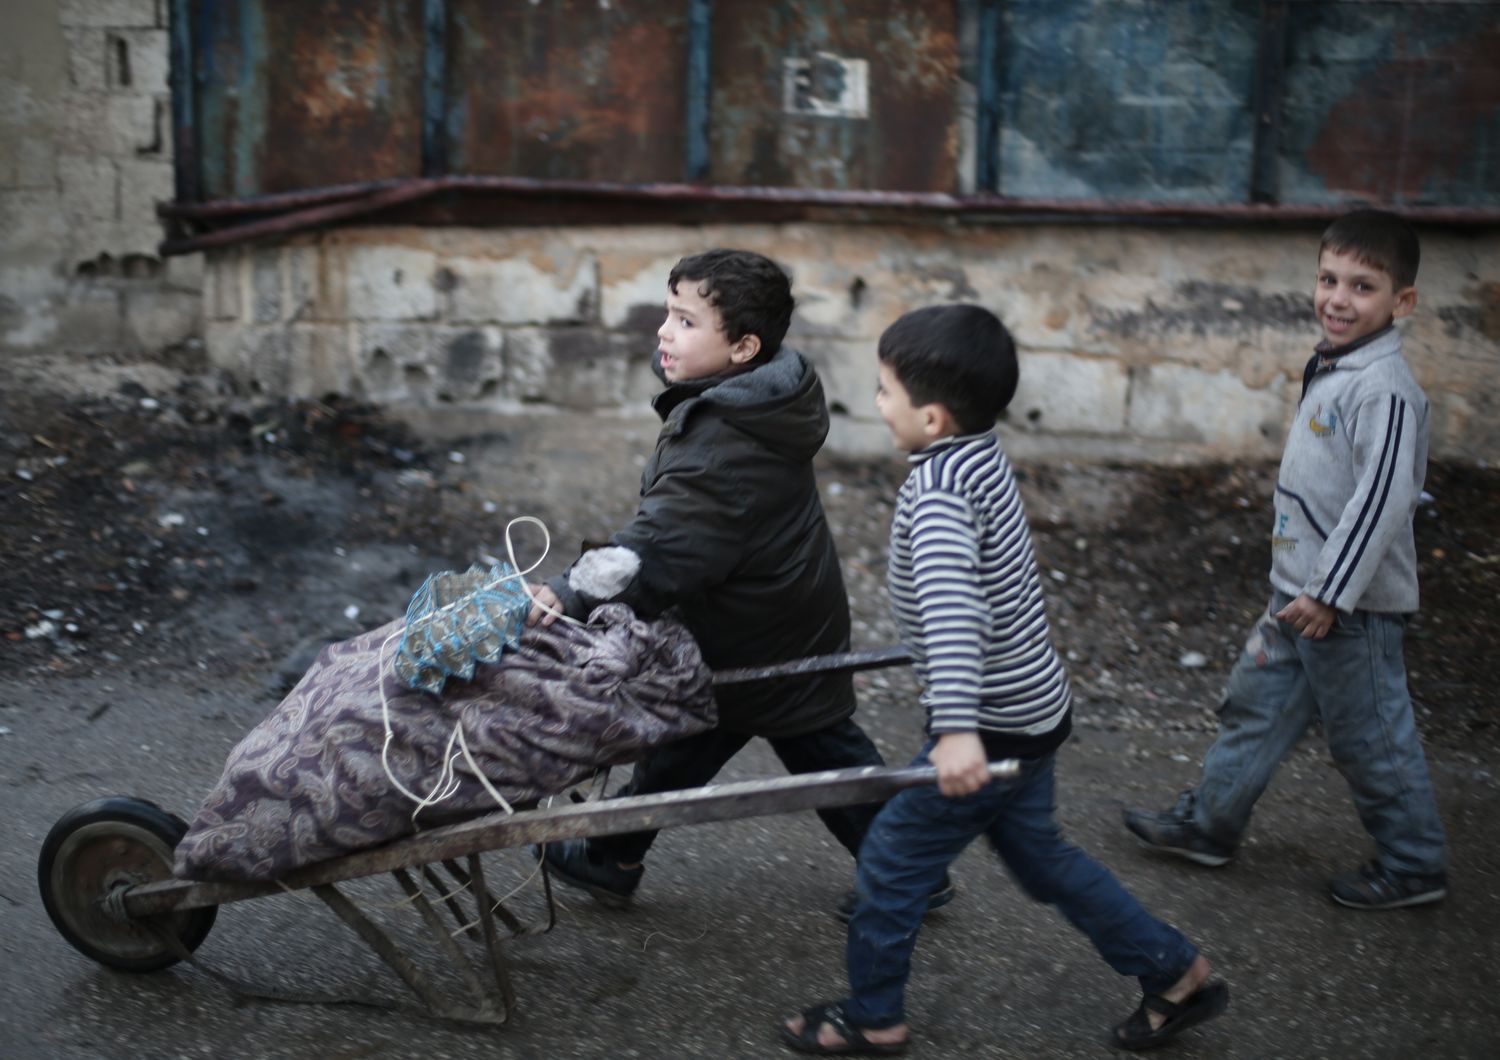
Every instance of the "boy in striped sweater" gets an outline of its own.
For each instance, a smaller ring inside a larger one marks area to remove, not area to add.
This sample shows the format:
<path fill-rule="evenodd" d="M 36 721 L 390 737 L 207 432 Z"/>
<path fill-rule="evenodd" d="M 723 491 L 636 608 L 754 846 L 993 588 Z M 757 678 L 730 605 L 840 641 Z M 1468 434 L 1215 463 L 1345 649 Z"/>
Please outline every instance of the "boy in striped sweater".
<path fill-rule="evenodd" d="M 1148 846 L 1201 864 L 1220 867 L 1232 858 L 1271 775 L 1315 719 L 1320 721 L 1333 759 L 1347 781 L 1362 822 L 1376 843 L 1376 858 L 1330 881 L 1331 898 L 1355 909 L 1380 910 L 1432 903 L 1446 896 L 1446 844 L 1407 688 L 1402 647 L 1405 620 L 1419 607 L 1413 520 L 1425 475 L 1428 444 L 1428 403 L 1405 361 L 1395 320 L 1413 311 L 1419 242 L 1408 223 L 1388 212 L 1361 209 L 1332 222 L 1322 238 L 1313 307 L 1325 334 L 1305 368 L 1302 393 L 1277 478 L 1272 538 L 1271 599 L 1231 673 L 1220 711 L 1220 733 L 1205 757 L 1201 780 L 1165 812 L 1127 811 L 1126 826 Z"/>
<path fill-rule="evenodd" d="M 796 1050 L 818 1054 L 892 1055 L 905 1049 L 909 1033 L 903 1009 L 904 988 L 928 896 L 966 845 L 983 834 L 1026 893 L 1061 910 L 1117 972 L 1138 977 L 1145 995 L 1135 1013 L 1113 1031 L 1116 1044 L 1130 1049 L 1156 1045 L 1225 1010 L 1228 987 L 1210 979 L 1210 964 L 1180 932 L 1150 916 L 1104 867 L 1063 839 L 1054 817 L 1054 754 L 1071 730 L 1068 678 L 1051 644 L 1038 571 L 1016 483 L 992 427 L 1015 392 L 1018 370 L 1012 338 L 995 315 L 977 306 L 949 305 L 906 313 L 880 337 L 877 409 L 913 467 L 899 495 L 892 527 L 888 583 L 894 613 L 922 681 L 929 739 L 914 763 L 936 766 L 939 786 L 908 789 L 885 804 L 858 854 L 857 906 L 849 923 L 846 957 L 851 993 L 845 1001 L 814 1006 L 781 1026 L 782 1036 Z M 1019 775 L 992 780 L 989 762 L 1018 758 Z"/>

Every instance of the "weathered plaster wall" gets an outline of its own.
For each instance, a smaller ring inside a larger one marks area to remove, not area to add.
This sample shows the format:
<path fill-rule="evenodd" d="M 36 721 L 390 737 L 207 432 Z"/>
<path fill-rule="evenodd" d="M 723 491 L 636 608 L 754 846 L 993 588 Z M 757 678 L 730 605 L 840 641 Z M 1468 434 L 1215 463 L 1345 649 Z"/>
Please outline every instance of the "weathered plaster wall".
<path fill-rule="evenodd" d="M 1301 368 L 1318 333 L 1310 309 L 1317 229 L 1049 226 L 968 228 L 804 225 L 492 229 L 361 228 L 322 233 L 279 245 L 211 253 L 205 279 L 208 349 L 211 360 L 270 392 L 316 396 L 333 391 L 406 406 L 582 410 L 608 415 L 638 413 L 657 385 L 648 368 L 669 268 L 681 255 L 721 244 L 748 247 L 773 256 L 792 268 L 799 305 L 791 340 L 817 362 L 837 416 L 832 445 L 847 451 L 884 451 L 889 444 L 871 406 L 875 338 L 903 310 L 963 299 L 987 305 L 1007 320 L 1023 350 L 1022 383 L 1005 429 L 1017 454 L 1176 460 L 1277 453 L 1297 397 Z M 1492 381 L 1500 367 L 1500 236 L 1425 231 L 1420 309 L 1406 327 L 1409 359 L 1432 400 L 1434 451 L 1448 457 L 1500 460 L 1500 407 Z"/>
<path fill-rule="evenodd" d="M 0 359 L 9 351 L 33 350 L 86 355 L 157 353 L 201 334 L 201 260 L 195 257 L 164 262 L 154 252 L 161 235 L 153 204 L 173 196 L 165 0 L 7 0 L 0 4 Z"/>

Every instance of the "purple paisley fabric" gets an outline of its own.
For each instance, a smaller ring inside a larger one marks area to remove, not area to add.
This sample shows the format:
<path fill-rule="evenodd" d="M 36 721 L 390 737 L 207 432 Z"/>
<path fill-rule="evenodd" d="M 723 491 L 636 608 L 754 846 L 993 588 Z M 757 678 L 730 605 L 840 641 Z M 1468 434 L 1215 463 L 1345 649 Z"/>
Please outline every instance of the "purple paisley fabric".
<path fill-rule="evenodd" d="M 406 690 L 391 674 L 390 659 L 399 640 L 400 620 L 327 648 L 280 705 L 232 751 L 219 784 L 205 801 L 176 851 L 175 873 L 185 879 L 241 881 L 272 880 L 302 866 L 498 809 L 462 756 L 453 764 L 456 792 L 413 818 L 414 802 L 393 787 L 380 759 L 385 737 L 380 688 L 383 682 L 393 736 L 386 761 L 404 788 L 424 795 L 432 790 L 441 770 L 456 723 L 461 724 L 467 746 L 487 779 L 515 807 L 564 790 L 603 766 L 632 762 L 653 747 L 711 729 L 717 721 L 709 673 L 691 636 L 674 620 L 641 621 L 623 604 L 596 608 L 586 629 L 563 623 L 527 631 L 520 648 L 493 665 L 479 666 L 472 681 L 451 680 L 441 697 Z"/>

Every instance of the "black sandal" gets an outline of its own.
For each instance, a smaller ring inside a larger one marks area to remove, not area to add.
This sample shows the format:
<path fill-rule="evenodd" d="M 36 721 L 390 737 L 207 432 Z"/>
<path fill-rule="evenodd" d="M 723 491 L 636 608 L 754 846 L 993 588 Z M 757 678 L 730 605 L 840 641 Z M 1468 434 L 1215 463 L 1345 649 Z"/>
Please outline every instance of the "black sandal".
<path fill-rule="evenodd" d="M 1128 1019 L 1114 1028 L 1113 1041 L 1116 1046 L 1129 1050 L 1141 1050 L 1164 1044 L 1191 1027 L 1218 1016 L 1227 1008 L 1229 997 L 1228 984 L 1215 981 L 1206 983 L 1181 1003 L 1172 1003 L 1160 995 L 1150 994 L 1144 995 L 1140 1004 Z M 1148 1013 L 1153 1011 L 1165 1017 L 1160 1027 L 1152 1028 Z"/>
<path fill-rule="evenodd" d="M 869 1041 L 858 1027 L 852 1026 L 839 1003 L 823 1003 L 803 1011 L 804 1026 L 800 1034 L 793 1033 L 783 1022 L 780 1026 L 781 1036 L 785 1043 L 797 1051 L 817 1055 L 855 1055 L 888 1056 L 899 1055 L 906 1050 L 908 1042 L 878 1043 Z M 819 1043 L 818 1034 L 823 1025 L 831 1026 L 843 1040 L 843 1044 L 830 1046 Z"/>

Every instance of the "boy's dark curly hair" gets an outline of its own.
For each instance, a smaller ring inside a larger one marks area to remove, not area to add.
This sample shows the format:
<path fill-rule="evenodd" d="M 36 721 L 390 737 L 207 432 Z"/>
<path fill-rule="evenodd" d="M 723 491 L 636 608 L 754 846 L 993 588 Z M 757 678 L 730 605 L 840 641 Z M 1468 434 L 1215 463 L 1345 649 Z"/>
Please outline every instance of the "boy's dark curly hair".
<path fill-rule="evenodd" d="M 756 335 L 760 340 L 760 351 L 750 363 L 756 365 L 770 360 L 779 349 L 789 326 L 795 303 L 791 293 L 791 280 L 786 270 L 770 259 L 754 252 L 730 249 L 715 249 L 681 259 L 669 273 L 668 286 L 675 295 L 682 280 L 697 284 L 697 292 L 718 310 L 728 340 L 733 344 L 746 335 Z"/>
<path fill-rule="evenodd" d="M 1349 254 L 1362 263 L 1385 271 L 1392 279 L 1394 289 L 1398 292 L 1415 284 L 1420 258 L 1420 245 L 1417 235 L 1409 223 L 1394 213 L 1373 209 L 1359 209 L 1343 215 L 1331 223 L 1323 234 L 1319 252 L 1331 251 L 1337 254 Z"/>
<path fill-rule="evenodd" d="M 1018 385 L 1019 371 L 1013 338 L 995 314 L 976 305 L 957 304 L 923 308 L 905 313 L 881 335 L 878 345 L 878 360 L 889 366 L 915 407 L 936 403 L 946 406 L 963 433 L 976 433 L 992 429 L 1000 412 L 1008 406 Z"/>

